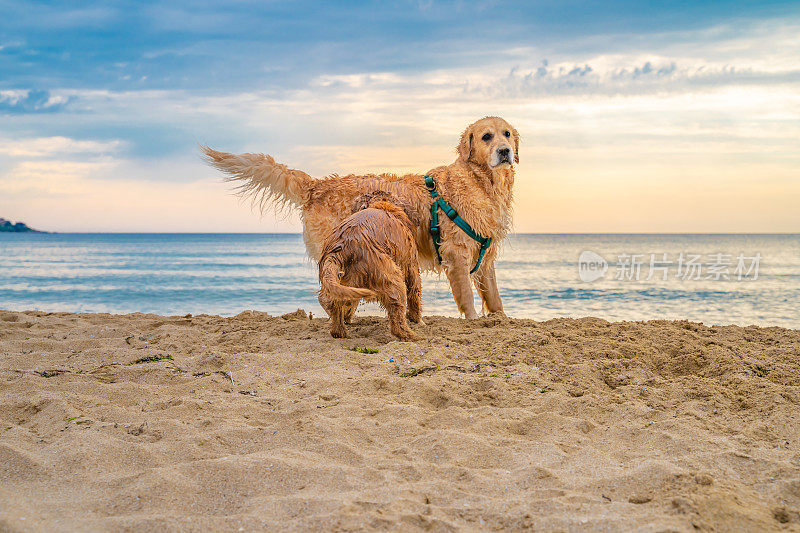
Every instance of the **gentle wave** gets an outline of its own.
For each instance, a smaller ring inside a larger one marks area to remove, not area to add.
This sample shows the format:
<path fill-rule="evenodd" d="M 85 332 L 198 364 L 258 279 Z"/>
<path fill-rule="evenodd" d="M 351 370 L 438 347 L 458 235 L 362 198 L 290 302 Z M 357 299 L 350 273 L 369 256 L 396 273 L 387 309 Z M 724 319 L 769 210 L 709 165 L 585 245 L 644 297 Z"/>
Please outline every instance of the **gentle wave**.
<path fill-rule="evenodd" d="M 511 235 L 504 244 L 497 264 L 498 280 L 506 312 L 511 316 L 537 318 L 596 316 L 612 320 L 675 319 L 682 318 L 716 324 L 734 323 L 800 327 L 796 302 L 800 301 L 800 235 Z M 0 309 L 99 312 L 147 312 L 163 314 L 209 313 L 231 315 L 248 308 L 279 314 L 303 308 L 318 315 L 324 314 L 316 300 L 317 274 L 299 235 L 271 234 L 0 234 Z M 672 268 L 680 254 L 700 254 L 708 261 L 713 254 L 748 255 L 760 254 L 758 279 L 680 279 L 673 270 L 667 280 L 645 279 L 651 254 L 657 254 L 654 266 Z M 445 276 L 423 275 L 423 304 L 425 314 L 457 315 Z M 594 282 L 580 281 L 577 257 L 588 249 L 608 261 L 606 275 Z M 644 255 L 640 280 L 614 279 L 625 253 Z M 373 314 L 381 311 L 371 303 L 360 311 Z M 669 261 L 660 260 L 665 252 Z"/>

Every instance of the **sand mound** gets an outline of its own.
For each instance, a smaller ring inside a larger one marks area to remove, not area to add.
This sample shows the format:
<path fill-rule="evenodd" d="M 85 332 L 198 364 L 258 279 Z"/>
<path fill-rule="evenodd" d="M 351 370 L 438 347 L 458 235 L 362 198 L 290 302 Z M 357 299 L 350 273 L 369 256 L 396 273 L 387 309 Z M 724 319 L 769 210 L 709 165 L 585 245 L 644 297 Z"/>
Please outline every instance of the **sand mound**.
<path fill-rule="evenodd" d="M 235 317 L 24 313 L 0 312 L 0 530 L 166 530 L 361 529 L 431 530 L 486 529 L 691 531 L 695 529 L 800 531 L 800 331 L 772 328 L 710 327 L 688 322 L 609 323 L 598 319 L 535 321 L 485 318 L 473 322 L 427 316 L 422 343 L 398 343 L 389 335 L 385 319 L 359 317 L 350 329 L 351 339 L 330 339 L 325 321 L 298 313 L 279 318 L 249 311 Z M 353 351 L 356 346 L 378 350 L 376 354 Z"/>

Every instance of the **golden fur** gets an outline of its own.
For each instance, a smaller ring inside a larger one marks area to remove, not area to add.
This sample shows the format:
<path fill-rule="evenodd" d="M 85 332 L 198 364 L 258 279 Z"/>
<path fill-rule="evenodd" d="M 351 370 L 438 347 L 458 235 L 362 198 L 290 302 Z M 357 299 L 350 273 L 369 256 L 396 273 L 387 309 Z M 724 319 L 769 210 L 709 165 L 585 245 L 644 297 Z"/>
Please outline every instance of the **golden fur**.
<path fill-rule="evenodd" d="M 319 264 L 319 277 L 320 283 L 319 302 L 331 318 L 331 336 L 338 338 L 347 337 L 345 324 L 361 299 L 377 301 L 387 310 L 391 333 L 403 341 L 420 340 L 408 325 L 405 317 L 418 324 L 421 320 L 421 284 L 416 246 L 412 233 L 413 226 L 403 209 L 392 203 L 386 192 L 361 196 L 354 207 L 355 212 L 334 229 L 325 242 Z"/>
<path fill-rule="evenodd" d="M 359 176 L 353 175 L 314 179 L 304 172 L 276 163 L 271 156 L 260 154 L 232 154 L 201 147 L 209 162 L 228 175 L 228 179 L 239 182 L 242 192 L 251 195 L 261 209 L 271 202 L 299 206 L 304 227 L 303 236 L 309 255 L 316 260 L 320 259 L 325 240 L 335 227 L 349 216 L 354 199 L 365 192 L 381 190 L 391 193 L 407 206 L 422 267 L 429 270 L 439 270 L 429 230 L 431 198 L 424 185 L 423 176 L 418 174 L 399 176 L 387 174 Z M 480 268 L 472 277 L 487 312 L 502 314 L 502 306 L 496 281 L 494 264 L 499 246 L 510 229 L 514 175 L 513 162 L 519 161 L 519 136 L 516 130 L 503 119 L 496 117 L 486 117 L 468 126 L 461 136 L 455 161 L 449 165 L 435 168 L 428 172 L 435 179 L 439 193 L 481 235 L 492 238 L 493 242 Z M 469 272 L 477 260 L 479 245 L 465 234 L 445 216 L 440 216 L 442 265 L 460 312 L 468 318 L 476 318 Z M 498 161 L 499 151 L 508 149 L 509 161 Z"/>

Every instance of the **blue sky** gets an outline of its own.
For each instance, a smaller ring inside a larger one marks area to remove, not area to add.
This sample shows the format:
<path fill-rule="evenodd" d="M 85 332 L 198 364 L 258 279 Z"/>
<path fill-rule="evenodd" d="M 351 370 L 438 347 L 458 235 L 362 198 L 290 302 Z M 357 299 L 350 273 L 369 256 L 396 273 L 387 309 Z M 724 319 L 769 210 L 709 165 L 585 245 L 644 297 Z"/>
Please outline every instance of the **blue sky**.
<path fill-rule="evenodd" d="M 800 193 L 800 6 L 795 2 L 602 2 L 168 2 L 0 2 L 0 179 L 0 215 L 60 231 L 290 231 L 298 228 L 296 219 L 261 218 L 237 202 L 197 156 L 197 141 L 230 151 L 262 151 L 314 174 L 379 171 L 423 171 L 451 160 L 457 136 L 466 124 L 486 114 L 501 114 L 524 135 L 516 206 L 518 231 L 799 231 L 800 220 L 788 198 Z"/>
<path fill-rule="evenodd" d="M 45 91 L 61 87 L 124 90 L 186 89 L 194 92 L 215 93 L 252 89 L 281 90 L 300 87 L 319 74 L 347 74 L 376 71 L 415 72 L 472 65 L 477 61 L 506 60 L 509 48 L 535 46 L 546 57 L 597 51 L 598 45 L 610 51 L 634 50 L 645 41 L 658 43 L 675 37 L 662 34 L 723 26 L 718 32 L 735 35 L 738 27 L 762 19 L 798 16 L 800 8 L 791 2 L 671 2 L 653 6 L 648 2 L 269 2 L 2 2 L 0 7 L 5 15 L 0 23 L 3 50 L 0 59 L 4 88 Z M 31 106 L 19 105 L 20 112 L 31 111 Z"/>

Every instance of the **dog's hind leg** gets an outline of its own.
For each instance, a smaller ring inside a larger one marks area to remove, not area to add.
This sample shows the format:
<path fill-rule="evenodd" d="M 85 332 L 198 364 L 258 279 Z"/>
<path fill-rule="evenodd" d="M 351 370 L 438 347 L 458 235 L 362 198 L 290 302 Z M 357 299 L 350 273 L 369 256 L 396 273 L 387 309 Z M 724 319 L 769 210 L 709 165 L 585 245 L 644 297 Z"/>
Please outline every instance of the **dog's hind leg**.
<path fill-rule="evenodd" d="M 422 339 L 409 328 L 406 317 L 405 287 L 402 287 L 397 300 L 388 301 L 385 305 L 387 309 L 388 317 L 390 325 L 390 330 L 393 335 L 402 341 L 416 341 Z"/>
<path fill-rule="evenodd" d="M 381 275 L 377 281 L 381 285 L 381 289 L 376 291 L 379 295 L 379 301 L 387 311 L 391 334 L 403 341 L 414 341 L 422 339 L 409 328 L 406 316 L 408 296 L 403 272 L 397 266 L 388 256 L 381 257 L 382 268 L 380 269 Z"/>
<path fill-rule="evenodd" d="M 407 295 L 407 317 L 411 322 L 425 325 L 422 320 L 421 299 L 422 292 L 421 287 L 421 282 L 418 264 L 415 262 L 409 266 L 405 274 L 405 280 Z"/>
<path fill-rule="evenodd" d="M 344 321 L 344 310 L 341 302 L 334 302 L 331 307 L 331 329 L 330 331 L 333 338 L 347 338 L 348 336 Z"/>
<path fill-rule="evenodd" d="M 343 304 L 344 324 L 351 324 L 353 317 L 358 306 L 358 302 L 347 302 Z"/>

